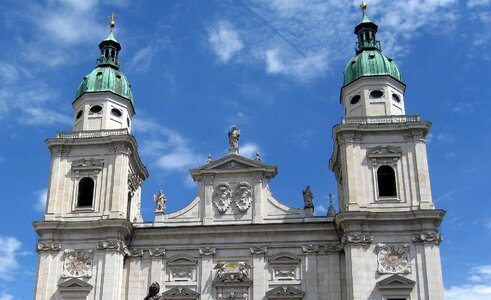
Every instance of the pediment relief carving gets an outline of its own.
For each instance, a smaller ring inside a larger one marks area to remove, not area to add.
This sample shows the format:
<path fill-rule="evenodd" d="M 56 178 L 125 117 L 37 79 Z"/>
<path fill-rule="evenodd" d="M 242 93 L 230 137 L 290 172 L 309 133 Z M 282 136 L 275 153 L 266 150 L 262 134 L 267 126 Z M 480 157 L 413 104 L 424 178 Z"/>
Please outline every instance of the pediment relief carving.
<path fill-rule="evenodd" d="M 165 292 L 161 294 L 161 299 L 165 300 L 166 299 L 197 299 L 200 294 L 197 292 L 187 287 L 181 286 L 176 286 Z"/>
<path fill-rule="evenodd" d="M 214 268 L 216 271 L 216 275 L 213 281 L 214 285 L 229 284 L 242 284 L 251 285 L 252 281 L 249 273 L 252 268 L 247 262 L 219 262 Z"/>
<path fill-rule="evenodd" d="M 283 285 L 275 288 L 267 292 L 266 293 L 267 298 L 270 299 L 285 298 L 298 299 L 302 299 L 305 293 L 299 289 L 296 288 L 289 285 Z"/>
<path fill-rule="evenodd" d="M 215 168 L 215 169 L 222 170 L 229 170 L 242 169 L 246 169 L 251 168 L 251 167 L 242 163 L 234 161 L 229 161 L 231 162 L 228 162 Z"/>
<path fill-rule="evenodd" d="M 101 160 L 97 159 L 91 159 L 83 159 L 77 160 L 72 162 L 72 169 L 75 173 L 79 173 L 81 171 L 93 171 L 98 172 L 102 169 L 104 164 L 102 158 Z"/>

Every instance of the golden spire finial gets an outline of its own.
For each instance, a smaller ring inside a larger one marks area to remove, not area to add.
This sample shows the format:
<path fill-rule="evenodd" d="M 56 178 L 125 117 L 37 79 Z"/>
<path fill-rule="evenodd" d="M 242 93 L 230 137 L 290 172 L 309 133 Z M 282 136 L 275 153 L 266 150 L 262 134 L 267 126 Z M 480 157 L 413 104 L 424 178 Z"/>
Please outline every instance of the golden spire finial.
<path fill-rule="evenodd" d="M 362 8 L 363 14 L 364 14 L 367 7 L 367 3 L 364 1 L 362 1 L 360 5 L 361 10 Z"/>
<path fill-rule="evenodd" d="M 109 19 L 110 17 L 110 21 L 109 26 L 111 29 L 112 30 L 115 26 L 116 22 L 115 24 L 115 17 L 116 17 L 118 16 L 114 13 L 113 12 L 111 16 L 108 16 Z"/>

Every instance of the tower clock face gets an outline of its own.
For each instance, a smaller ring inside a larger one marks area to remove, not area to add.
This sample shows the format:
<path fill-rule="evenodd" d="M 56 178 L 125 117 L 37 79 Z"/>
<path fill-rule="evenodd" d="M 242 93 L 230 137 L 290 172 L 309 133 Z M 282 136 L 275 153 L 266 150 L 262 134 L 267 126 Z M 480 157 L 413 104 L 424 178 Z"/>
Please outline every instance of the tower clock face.
<path fill-rule="evenodd" d="M 392 274 L 399 273 L 409 273 L 410 269 L 408 256 L 408 252 L 406 248 L 400 245 L 387 245 L 380 249 L 378 254 L 379 272 L 382 273 L 388 273 Z"/>
<path fill-rule="evenodd" d="M 79 250 L 68 250 L 65 252 L 64 271 L 64 277 L 91 277 L 92 273 L 92 252 L 90 252 Z"/>

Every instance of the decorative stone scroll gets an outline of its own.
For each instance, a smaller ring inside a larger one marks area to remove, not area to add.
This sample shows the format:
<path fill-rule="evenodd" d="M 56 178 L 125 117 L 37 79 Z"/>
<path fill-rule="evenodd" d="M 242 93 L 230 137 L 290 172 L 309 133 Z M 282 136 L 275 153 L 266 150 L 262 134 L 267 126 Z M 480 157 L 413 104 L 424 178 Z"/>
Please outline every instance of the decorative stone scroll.
<path fill-rule="evenodd" d="M 384 244 L 380 243 L 376 245 L 377 256 L 378 270 L 378 274 L 407 274 L 411 273 L 411 268 L 409 260 L 409 244 Z"/>
<path fill-rule="evenodd" d="M 114 154 L 122 154 L 129 155 L 132 153 L 131 148 L 126 144 L 122 143 L 118 143 L 116 144 L 110 145 L 108 148 L 109 153 Z"/>
<path fill-rule="evenodd" d="M 50 149 L 53 156 L 64 156 L 69 154 L 71 149 L 70 148 L 69 146 L 55 146 L 51 148 Z"/>
<path fill-rule="evenodd" d="M 353 235 L 349 234 L 345 234 L 342 238 L 342 240 L 341 240 L 343 245 L 355 244 L 356 245 L 368 245 L 372 243 L 373 241 L 373 236 L 365 235 L 359 235 L 355 234 Z"/>
<path fill-rule="evenodd" d="M 204 256 L 208 256 L 215 255 L 217 249 L 214 247 L 204 247 L 199 249 L 199 254 Z"/>
<path fill-rule="evenodd" d="M 241 182 L 236 186 L 235 191 L 235 204 L 240 212 L 246 212 L 250 207 L 252 203 L 253 199 L 253 195 L 252 188 L 249 183 L 245 182 Z"/>
<path fill-rule="evenodd" d="M 413 237 L 413 241 L 416 243 L 434 243 L 438 245 L 443 241 L 443 236 L 436 232 L 421 232 Z"/>
<path fill-rule="evenodd" d="M 424 132 L 420 130 L 413 130 L 405 133 L 404 134 L 405 141 L 419 141 L 426 142 Z"/>
<path fill-rule="evenodd" d="M 37 252 L 46 251 L 60 251 L 62 247 L 60 242 L 50 242 L 42 241 L 44 242 L 39 242 L 36 246 L 36 250 Z"/>
<path fill-rule="evenodd" d="M 120 240 L 104 240 L 106 241 L 102 241 L 97 244 L 97 249 L 100 250 L 114 250 L 126 256 L 137 256 L 140 252 L 140 250 L 129 250 L 124 242 Z M 132 251 L 136 251 L 133 254 Z"/>
<path fill-rule="evenodd" d="M 251 249 L 250 250 L 251 254 L 256 255 L 263 255 L 267 253 L 267 247 L 265 246 L 253 246 L 249 248 Z"/>
<path fill-rule="evenodd" d="M 302 249 L 305 254 L 315 254 L 319 252 L 319 246 L 310 244 L 306 245 L 302 245 Z"/>
<path fill-rule="evenodd" d="M 152 249 L 148 249 L 150 257 L 157 258 L 161 258 L 165 256 L 166 251 L 165 249 L 156 248 Z"/>
<path fill-rule="evenodd" d="M 64 253 L 64 257 L 62 277 L 65 278 L 70 278 L 91 277 L 92 275 L 93 254 L 93 250 L 70 250 L 66 249 Z"/>
<path fill-rule="evenodd" d="M 337 141 L 339 144 L 352 143 L 357 142 L 362 140 L 362 135 L 358 133 L 343 133 L 339 135 L 338 136 Z"/>
<path fill-rule="evenodd" d="M 373 166 L 375 167 L 383 165 L 390 165 L 394 167 L 396 166 L 402 155 L 402 148 L 388 145 L 386 146 L 379 146 L 372 148 L 367 151 L 367 156 L 371 161 Z"/>
<path fill-rule="evenodd" d="M 221 183 L 216 186 L 214 191 L 213 194 L 213 200 L 212 200 L 218 211 L 218 212 L 222 214 L 226 212 L 230 206 L 230 205 L 232 201 L 232 191 L 230 185 L 226 183 Z"/>
<path fill-rule="evenodd" d="M 127 249 L 126 253 L 124 254 L 128 257 L 143 257 L 144 251 L 143 249 Z"/>

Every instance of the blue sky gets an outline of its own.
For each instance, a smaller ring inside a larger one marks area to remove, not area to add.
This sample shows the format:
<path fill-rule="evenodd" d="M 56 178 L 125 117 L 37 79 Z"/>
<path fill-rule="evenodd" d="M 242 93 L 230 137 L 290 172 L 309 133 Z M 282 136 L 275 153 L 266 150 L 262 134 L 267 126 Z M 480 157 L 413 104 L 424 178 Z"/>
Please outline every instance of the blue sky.
<path fill-rule="evenodd" d="M 34 248 L 37 239 L 30 222 L 42 219 L 51 156 L 43 141 L 58 131 L 71 129 L 73 114 L 71 105 L 80 80 L 93 69 L 99 53 L 97 45 L 108 33 L 108 17 L 113 11 L 118 15 L 115 35 L 122 44 L 120 59 L 123 71 L 131 82 L 137 114 L 133 126 L 143 160 L 152 176 L 143 185 L 142 213 L 146 221 L 152 221 L 153 196 L 160 188 L 166 192 L 170 212 L 183 207 L 192 200 L 198 189 L 188 174 L 188 169 L 203 164 L 209 152 L 215 159 L 225 155 L 227 150 L 226 131 L 235 123 L 241 131 L 241 154 L 251 156 L 257 151 L 265 163 L 279 165 L 279 174 L 270 184 L 276 198 L 291 206 L 302 207 L 302 189 L 311 184 L 317 214 L 326 214 L 329 192 L 337 194 L 334 176 L 327 166 L 332 150 L 331 129 L 343 116 L 339 96 L 344 66 L 354 53 L 353 27 L 360 19 L 359 1 L 111 1 L 77 0 L 21 1 L 5 0 L 0 3 L 0 137 L 0 176 L 2 191 L 2 225 L 0 229 L 0 300 L 32 298 L 37 260 Z M 487 250 L 491 245 L 490 157 L 491 137 L 491 94 L 489 75 L 491 68 L 491 0 L 413 0 L 397 1 L 373 0 L 368 3 L 368 14 L 379 26 L 379 37 L 384 53 L 398 61 L 406 87 L 406 111 L 433 122 L 428 148 L 433 196 L 437 206 L 448 211 L 441 229 L 445 241 L 440 245 L 447 300 L 491 299 L 491 259 Z"/>

